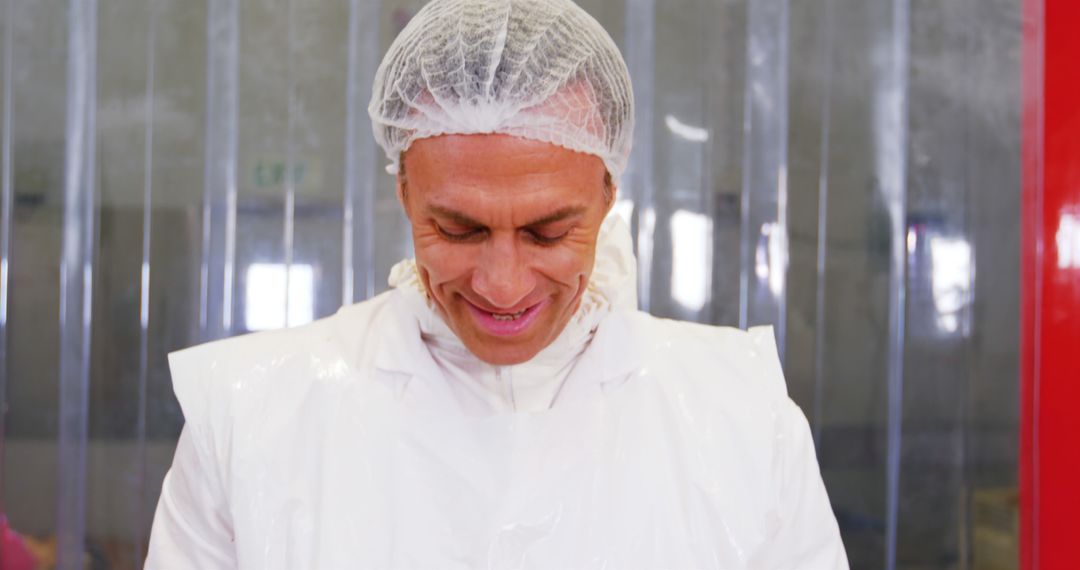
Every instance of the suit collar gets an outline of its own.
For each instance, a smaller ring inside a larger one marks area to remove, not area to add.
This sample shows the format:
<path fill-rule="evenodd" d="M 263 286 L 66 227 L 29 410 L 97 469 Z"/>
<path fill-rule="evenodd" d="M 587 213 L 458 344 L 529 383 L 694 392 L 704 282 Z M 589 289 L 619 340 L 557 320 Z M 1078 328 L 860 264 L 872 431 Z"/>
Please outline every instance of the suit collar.
<path fill-rule="evenodd" d="M 378 371 L 389 374 L 396 378 L 399 394 L 403 392 L 409 381 L 416 376 L 439 378 L 441 374 L 421 336 L 421 328 L 413 307 L 409 307 L 409 299 L 400 291 L 393 291 L 389 300 L 388 311 L 376 326 L 382 330 L 382 334 L 378 334 L 374 366 Z M 642 344 L 636 331 L 634 313 L 621 310 L 609 313 L 602 319 L 588 347 L 582 355 L 573 375 L 578 383 L 585 384 L 592 382 L 602 385 L 620 379 L 624 379 L 642 366 Z"/>

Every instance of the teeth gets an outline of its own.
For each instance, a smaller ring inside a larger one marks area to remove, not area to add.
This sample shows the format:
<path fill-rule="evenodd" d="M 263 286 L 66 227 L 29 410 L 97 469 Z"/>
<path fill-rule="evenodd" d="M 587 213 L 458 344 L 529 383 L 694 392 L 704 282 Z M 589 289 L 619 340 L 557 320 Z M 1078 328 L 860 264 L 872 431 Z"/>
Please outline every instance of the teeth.
<path fill-rule="evenodd" d="M 503 314 L 491 313 L 492 317 L 497 320 L 502 321 L 510 321 L 515 320 L 519 318 L 524 314 L 525 310 L 523 310 L 513 314 Z"/>

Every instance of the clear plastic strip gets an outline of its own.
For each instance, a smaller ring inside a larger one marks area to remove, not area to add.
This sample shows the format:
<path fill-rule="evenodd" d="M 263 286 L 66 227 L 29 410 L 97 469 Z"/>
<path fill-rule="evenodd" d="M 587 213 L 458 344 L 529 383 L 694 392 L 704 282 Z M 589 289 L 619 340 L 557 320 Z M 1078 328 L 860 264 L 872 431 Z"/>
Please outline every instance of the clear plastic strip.
<path fill-rule="evenodd" d="M 286 0 L 286 7 L 286 102 L 287 110 L 286 123 L 284 195 L 282 247 L 285 271 L 284 279 L 285 283 L 283 305 L 284 321 L 287 327 L 296 324 L 288 321 L 292 312 L 290 308 L 290 293 L 292 270 L 295 249 L 296 155 L 296 144 L 295 137 L 298 106 L 296 52 L 298 48 L 296 39 L 295 4 L 294 0 Z"/>
<path fill-rule="evenodd" d="M 967 261 L 969 268 L 966 293 L 960 317 L 960 326 L 965 338 L 964 348 L 965 358 L 974 361 L 981 356 L 971 337 L 976 323 L 975 310 L 975 295 L 977 290 L 977 279 L 979 270 L 977 237 L 971 196 L 973 187 L 971 174 L 971 158 L 965 166 L 964 203 L 964 232 L 969 238 L 972 245 L 968 251 Z M 966 388 L 958 413 L 957 430 L 960 472 L 965 485 L 970 482 L 973 487 L 976 468 L 974 464 L 975 450 L 979 436 L 974 422 L 977 415 L 975 399 L 979 391 L 978 371 L 971 365 L 964 373 Z M 962 532 L 957 545 L 961 561 L 972 560 L 974 540 L 974 508 L 973 493 L 966 489 L 960 488 L 961 502 L 959 516 Z M 970 117 L 965 117 L 965 152 L 969 155 L 976 153 L 972 149 L 972 127 Z M 963 11 L 976 21 L 980 10 L 977 0 L 966 0 Z M 964 66 L 968 70 L 972 70 L 977 62 L 971 50 L 965 50 Z M 969 41 L 973 34 L 973 25 L 966 21 L 962 24 Z M 971 101 L 976 99 L 972 81 L 965 90 Z"/>
<path fill-rule="evenodd" d="M 10 289 L 9 270 L 10 266 L 13 196 L 12 125 L 14 43 L 14 0 L 4 2 L 2 104 L 3 130 L 0 136 L 0 513 L 6 513 L 4 498 L 4 475 L 6 471 L 4 449 L 6 434 L 7 390 L 8 374 L 7 344 L 8 304 Z"/>
<path fill-rule="evenodd" d="M 888 388 L 887 417 L 885 569 L 894 570 L 896 565 L 902 426 L 903 374 L 905 339 L 906 243 L 906 180 L 908 124 L 907 112 L 908 98 L 907 80 L 908 68 L 910 0 L 891 0 L 889 5 L 891 28 L 883 46 L 884 65 L 879 68 L 874 97 L 874 125 L 876 156 L 875 170 L 880 181 L 882 197 L 889 218 L 890 230 L 890 271 L 888 319 L 889 343 L 887 361 L 887 384 Z"/>
<path fill-rule="evenodd" d="M 1022 83 L 1023 87 L 1022 120 L 1022 193 L 1021 302 L 1020 309 L 1021 331 L 1021 384 L 1020 463 L 1019 483 L 1020 491 L 1020 567 L 1025 570 L 1041 568 L 1040 548 L 1041 490 L 1040 425 L 1042 373 L 1041 352 L 1043 323 L 1042 314 L 1044 283 L 1044 249 L 1040 239 L 1044 232 L 1044 182 L 1045 106 L 1045 0 L 1024 0 L 1022 8 L 1023 50 Z"/>
<path fill-rule="evenodd" d="M 238 114 L 239 11 L 237 0 L 210 0 L 207 18 L 207 78 L 204 181 L 200 297 L 200 327 L 202 339 L 207 340 L 228 336 L 232 332 L 236 234 Z"/>
<path fill-rule="evenodd" d="M 740 327 L 744 328 L 758 324 L 770 324 L 775 327 L 779 352 L 783 360 L 786 332 L 786 294 L 788 237 L 787 224 L 788 36 L 789 0 L 756 0 L 747 4 L 747 38 L 744 110 L 744 149 L 740 248 Z"/>
<path fill-rule="evenodd" d="M 72 0 L 68 6 L 67 96 L 62 250 L 60 272 L 60 355 L 57 496 L 57 568 L 82 568 L 84 555 L 86 455 L 90 364 L 92 291 L 95 243 L 98 211 L 96 201 L 96 100 L 97 0 Z"/>
<path fill-rule="evenodd" d="M 825 4 L 822 24 L 823 44 L 822 50 L 823 80 L 824 92 L 822 97 L 818 197 L 815 310 L 814 372 L 813 421 L 813 436 L 816 448 L 820 454 L 822 439 L 824 396 L 824 372 L 826 321 L 825 297 L 827 282 L 826 276 L 827 264 L 828 236 L 827 230 L 829 186 L 829 166 L 832 116 L 834 23 L 834 0 L 824 0 Z"/>
<path fill-rule="evenodd" d="M 366 110 L 377 65 L 379 28 L 378 19 L 381 4 L 380 0 L 349 0 L 348 61 L 346 95 L 346 130 L 344 171 L 343 226 L 343 272 L 342 303 L 347 305 L 373 296 L 375 291 L 375 218 L 374 213 L 378 171 L 370 121 Z"/>
<path fill-rule="evenodd" d="M 638 270 L 639 302 L 641 309 L 646 311 L 650 310 L 653 257 L 653 237 L 655 230 L 654 134 L 655 76 L 655 0 L 626 0 L 625 54 L 630 75 L 633 79 L 633 93 L 635 101 L 635 138 L 632 152 L 624 178 L 629 195 L 634 201 L 634 216 Z"/>
<path fill-rule="evenodd" d="M 140 310 L 139 357 L 136 432 L 136 459 L 138 463 L 136 479 L 136 498 L 138 521 L 145 520 L 148 507 L 146 456 L 147 412 L 147 392 L 149 348 L 150 290 L 151 217 L 153 202 L 153 169 L 155 90 L 157 40 L 156 36 L 159 0 L 148 0 L 148 29 L 145 96 L 146 102 L 144 145 L 144 167 L 140 288 Z M 133 542 L 134 560 L 142 561 L 144 557 L 145 528 L 137 522 L 134 526 L 135 534 Z"/>

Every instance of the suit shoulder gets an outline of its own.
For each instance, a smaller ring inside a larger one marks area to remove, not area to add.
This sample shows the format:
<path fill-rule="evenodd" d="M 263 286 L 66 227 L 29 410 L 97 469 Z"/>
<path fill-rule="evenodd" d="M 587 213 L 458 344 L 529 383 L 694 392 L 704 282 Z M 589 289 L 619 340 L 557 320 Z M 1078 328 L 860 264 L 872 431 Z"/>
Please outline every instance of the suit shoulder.
<path fill-rule="evenodd" d="M 270 382 L 282 379 L 299 380 L 310 377 L 305 370 L 350 353 L 348 345 L 359 346 L 368 341 L 378 319 L 387 312 L 391 291 L 363 302 L 341 308 L 334 314 L 304 325 L 283 329 L 256 332 L 205 343 L 170 353 L 168 357 L 174 391 L 188 422 L 198 421 L 214 410 L 229 405 L 232 392 L 259 390 Z"/>
<path fill-rule="evenodd" d="M 655 317 L 638 311 L 633 320 L 636 328 L 641 331 L 646 343 L 646 352 L 663 361 L 666 366 L 677 366 L 681 368 L 681 377 L 729 389 L 743 388 L 762 393 L 769 398 L 787 398 L 786 385 L 772 326 L 753 327 L 749 330 Z"/>
<path fill-rule="evenodd" d="M 335 336 L 342 328 L 352 328 L 356 333 L 364 332 L 364 325 L 369 323 L 386 311 L 391 291 L 362 302 L 340 308 L 336 313 L 303 325 L 293 327 L 248 333 L 208 342 L 169 353 L 170 366 L 180 361 L 200 361 L 204 363 L 221 365 L 226 363 L 214 361 L 222 356 L 228 356 L 227 362 L 243 366 L 255 364 L 257 359 L 279 357 L 283 348 L 295 349 L 300 348 L 308 349 Z"/>

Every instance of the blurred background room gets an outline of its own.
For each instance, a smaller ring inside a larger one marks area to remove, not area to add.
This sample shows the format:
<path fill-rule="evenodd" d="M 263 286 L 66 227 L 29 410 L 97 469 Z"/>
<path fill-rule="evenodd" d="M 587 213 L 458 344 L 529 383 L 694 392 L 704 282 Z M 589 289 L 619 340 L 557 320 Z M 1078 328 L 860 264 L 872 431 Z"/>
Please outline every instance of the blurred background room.
<path fill-rule="evenodd" d="M 853 568 L 997 570 L 1018 567 L 1021 400 L 1022 161 L 1025 29 L 1040 26 L 1018 0 L 578 0 L 614 36 L 630 67 L 638 108 L 635 147 L 615 208 L 631 222 L 636 242 L 642 308 L 658 315 L 728 326 L 774 324 L 791 395 L 811 422 L 823 475 Z M 374 70 L 389 43 L 424 2 L 414 0 L 0 0 L 2 211 L 0 215 L 0 512 L 41 567 L 140 568 L 158 495 L 183 422 L 170 382 L 166 353 L 208 340 L 311 321 L 386 290 L 389 268 L 410 252 L 410 237 L 366 114 Z"/>

